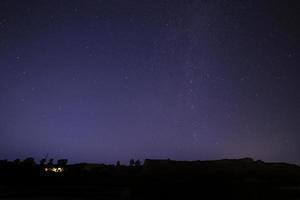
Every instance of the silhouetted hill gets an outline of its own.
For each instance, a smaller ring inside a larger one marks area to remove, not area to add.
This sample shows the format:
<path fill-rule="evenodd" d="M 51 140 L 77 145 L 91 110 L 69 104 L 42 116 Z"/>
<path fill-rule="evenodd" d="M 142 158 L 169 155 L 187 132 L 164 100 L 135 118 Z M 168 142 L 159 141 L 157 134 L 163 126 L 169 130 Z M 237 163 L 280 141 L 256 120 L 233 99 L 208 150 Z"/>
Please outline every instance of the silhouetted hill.
<path fill-rule="evenodd" d="M 214 178 L 225 178 L 231 181 L 251 181 L 256 182 L 283 183 L 287 184 L 292 183 L 299 183 L 300 179 L 300 167 L 296 165 L 284 163 L 266 163 L 262 161 L 255 161 L 250 158 L 245 158 L 241 159 L 228 159 L 208 161 L 184 161 L 162 160 L 154 160 L 146 159 L 144 163 L 143 173 L 147 175 L 165 177 L 170 176 L 174 177 L 179 176 L 183 176 L 193 179 L 191 178 L 199 177 L 211 179 Z"/>

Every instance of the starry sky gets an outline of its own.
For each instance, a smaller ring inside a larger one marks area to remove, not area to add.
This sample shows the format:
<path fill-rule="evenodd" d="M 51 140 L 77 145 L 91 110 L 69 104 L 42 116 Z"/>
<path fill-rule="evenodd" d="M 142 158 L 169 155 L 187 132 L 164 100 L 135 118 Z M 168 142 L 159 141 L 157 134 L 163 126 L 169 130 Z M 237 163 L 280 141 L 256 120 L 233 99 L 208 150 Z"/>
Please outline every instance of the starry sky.
<path fill-rule="evenodd" d="M 34 0 L 0 0 L 0 159 L 22 159 L 32 156 L 38 161 L 47 154 L 55 159 L 68 158 L 70 162 L 87 162 L 114 163 L 118 160 L 127 164 L 130 158 L 140 159 L 151 158 L 185 160 L 197 160 L 250 157 L 267 161 L 280 161 L 300 164 L 300 96 L 299 92 L 300 42 L 300 4 L 298 0 L 276 1 L 247 0 L 243 1 L 215 0 Z"/>

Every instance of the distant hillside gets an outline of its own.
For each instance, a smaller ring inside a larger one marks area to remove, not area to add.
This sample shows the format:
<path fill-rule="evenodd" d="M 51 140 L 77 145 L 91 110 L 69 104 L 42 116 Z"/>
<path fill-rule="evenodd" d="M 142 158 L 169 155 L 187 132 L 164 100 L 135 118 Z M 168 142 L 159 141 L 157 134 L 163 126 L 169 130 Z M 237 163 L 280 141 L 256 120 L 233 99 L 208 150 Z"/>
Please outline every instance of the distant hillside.
<path fill-rule="evenodd" d="M 286 183 L 300 183 L 300 167 L 296 165 L 292 164 L 282 163 L 267 163 L 259 160 L 255 161 L 250 158 L 243 158 L 241 159 L 227 159 L 207 161 L 185 161 L 163 160 L 156 160 L 146 159 L 144 163 L 143 172 L 144 175 L 147 175 L 163 177 L 178 177 L 193 178 L 197 177 L 213 179 L 221 179 L 245 181 L 259 182 Z"/>

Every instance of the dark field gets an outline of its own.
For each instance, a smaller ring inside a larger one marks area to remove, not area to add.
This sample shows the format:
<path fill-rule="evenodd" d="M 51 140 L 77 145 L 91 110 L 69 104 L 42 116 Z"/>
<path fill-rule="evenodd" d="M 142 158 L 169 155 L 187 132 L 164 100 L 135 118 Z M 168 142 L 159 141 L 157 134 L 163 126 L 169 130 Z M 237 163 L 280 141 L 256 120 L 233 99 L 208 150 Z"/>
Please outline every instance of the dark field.
<path fill-rule="evenodd" d="M 38 165 L 27 166 L 23 164 L 18 164 L 7 162 L 1 164 L 1 176 L 0 199 L 73 199 L 77 200 L 82 199 L 243 199 L 247 200 L 270 199 L 276 199 L 293 200 L 300 199 L 300 169 L 298 166 L 281 163 L 265 163 L 261 161 L 254 161 L 250 159 L 242 159 L 238 160 L 201 161 L 187 162 L 182 162 L 167 160 L 146 160 L 143 166 L 125 166 L 81 164 L 64 166 L 65 171 L 62 173 L 45 173 L 42 166 Z"/>

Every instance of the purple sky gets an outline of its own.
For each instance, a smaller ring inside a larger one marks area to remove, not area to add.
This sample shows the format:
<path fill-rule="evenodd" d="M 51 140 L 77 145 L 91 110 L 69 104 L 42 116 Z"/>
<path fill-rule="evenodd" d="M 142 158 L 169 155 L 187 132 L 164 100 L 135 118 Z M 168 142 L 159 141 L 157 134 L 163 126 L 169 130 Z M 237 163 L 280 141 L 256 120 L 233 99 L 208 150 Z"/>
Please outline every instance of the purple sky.
<path fill-rule="evenodd" d="M 130 158 L 167 158 L 179 160 L 195 160 L 250 157 L 267 161 L 280 161 L 300 163 L 300 128 L 299 63 L 300 8 L 298 1 L 271 1 L 249 0 L 244 1 L 170 0 L 154 1 L 148 0 L 71 0 L 0 0 L 0 159 L 24 158 L 32 156 L 38 161 L 47 154 L 55 159 L 67 158 L 72 162 L 95 162 L 114 163 L 118 160 L 126 164 Z"/>

